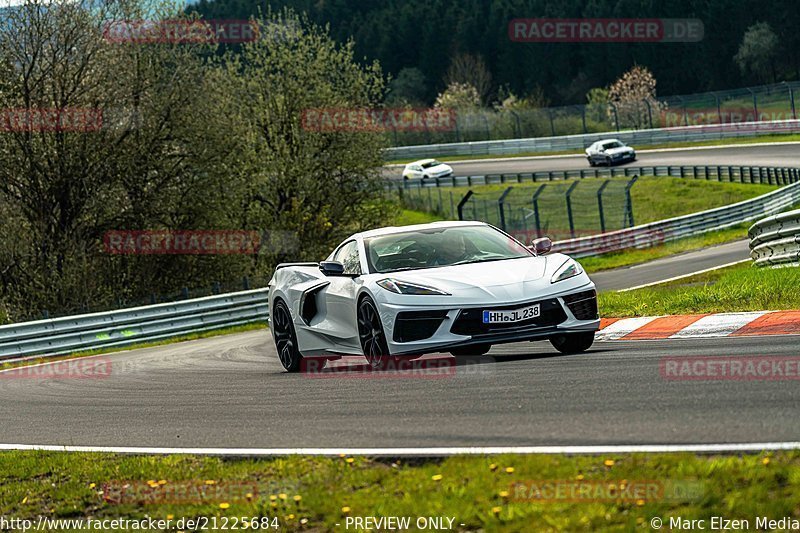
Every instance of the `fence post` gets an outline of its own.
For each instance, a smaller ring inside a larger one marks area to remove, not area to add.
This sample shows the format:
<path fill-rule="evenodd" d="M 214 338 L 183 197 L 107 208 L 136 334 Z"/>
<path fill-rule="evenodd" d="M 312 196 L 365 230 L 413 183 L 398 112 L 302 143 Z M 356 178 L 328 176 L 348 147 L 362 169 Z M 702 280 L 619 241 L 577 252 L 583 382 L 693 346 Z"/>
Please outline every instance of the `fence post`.
<path fill-rule="evenodd" d="M 631 198 L 630 191 L 632 187 L 638 179 L 638 176 L 634 176 L 628 183 L 625 188 L 626 204 L 626 212 L 623 221 L 627 217 L 629 223 L 629 227 L 634 227 L 634 219 L 632 207 L 632 202 Z"/>
<path fill-rule="evenodd" d="M 565 194 L 566 200 L 566 204 L 571 238 L 575 238 L 573 215 L 571 200 L 571 195 L 573 191 L 580 182 L 581 181 L 575 181 L 567 190 Z"/>
<path fill-rule="evenodd" d="M 606 232 L 605 226 L 604 211 L 603 207 L 602 196 L 604 190 L 611 180 L 606 180 L 600 187 L 597 192 L 598 210 L 601 230 L 601 234 Z"/>
<path fill-rule="evenodd" d="M 616 131 L 618 132 L 620 131 L 620 127 L 619 122 L 618 113 L 616 105 L 614 103 L 610 103 L 614 113 L 615 125 Z"/>
<path fill-rule="evenodd" d="M 469 190 L 459 202 L 457 207 L 458 217 L 459 220 L 464 220 L 463 215 L 463 207 L 473 194 L 473 190 Z"/>
<path fill-rule="evenodd" d="M 249 278 L 246 276 L 244 276 L 242 280 L 243 289 L 245 290 L 249 290 L 250 288 Z"/>
<path fill-rule="evenodd" d="M 540 218 L 538 204 L 538 199 L 543 190 L 547 185 L 546 183 L 539 186 L 532 196 L 532 202 L 534 210 L 535 224 L 537 234 L 537 238 L 541 238 L 541 231 Z"/>
<path fill-rule="evenodd" d="M 503 231 L 506 231 L 506 225 L 505 218 L 504 205 L 505 199 L 510 192 L 514 187 L 508 187 L 502 194 L 498 200 L 499 215 L 500 227 Z"/>

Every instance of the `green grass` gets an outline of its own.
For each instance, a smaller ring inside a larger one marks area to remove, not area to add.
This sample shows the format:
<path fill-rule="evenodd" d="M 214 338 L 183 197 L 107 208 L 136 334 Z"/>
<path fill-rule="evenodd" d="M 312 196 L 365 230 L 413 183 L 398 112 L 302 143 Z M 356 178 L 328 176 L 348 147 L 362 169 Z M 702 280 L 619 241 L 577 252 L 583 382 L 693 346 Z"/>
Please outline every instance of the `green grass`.
<path fill-rule="evenodd" d="M 61 518 L 145 518 L 178 520 L 184 517 L 276 517 L 287 530 L 344 531 L 346 517 L 383 516 L 450 516 L 457 531 L 598 531 L 649 530 L 650 519 L 657 516 L 669 523 L 669 517 L 707 519 L 714 515 L 750 519 L 753 530 L 756 515 L 776 519 L 800 514 L 800 452 L 786 452 L 738 455 L 699 456 L 685 453 L 659 454 L 457 456 L 439 460 L 372 460 L 365 458 L 328 458 L 304 456 L 257 459 L 231 459 L 191 456 L 127 456 L 81 453 L 10 451 L 0 453 L 0 516 L 37 520 L 38 516 Z M 563 480 L 632 485 L 640 481 L 689 485 L 697 490 L 687 497 L 568 502 L 532 500 L 515 491 L 511 484 L 546 480 Z M 119 486 L 121 481 L 159 486 L 151 493 L 165 495 L 174 487 L 217 487 L 216 495 L 194 503 L 116 503 L 103 501 L 103 485 Z M 248 499 L 242 484 L 258 486 Z"/>
<path fill-rule="evenodd" d="M 622 317 L 724 312 L 800 309 L 800 269 L 791 267 L 778 269 L 757 268 L 748 263 L 730 267 L 656 286 L 625 292 L 604 292 L 599 295 L 600 314 L 604 317 Z"/>
<path fill-rule="evenodd" d="M 391 221 L 391 225 L 401 226 L 428 223 L 443 220 L 441 216 L 431 213 L 406 209 L 401 209 L 399 215 Z"/>
<path fill-rule="evenodd" d="M 642 249 L 632 249 L 590 257 L 586 257 L 579 260 L 584 269 L 589 273 L 639 264 L 680 253 L 688 252 L 747 238 L 747 230 L 751 223 L 747 223 L 730 228 L 704 234 L 699 236 L 686 238 Z"/>
<path fill-rule="evenodd" d="M 703 146 L 723 146 L 741 144 L 759 144 L 777 142 L 789 142 L 800 141 L 800 134 L 775 134 L 741 138 L 687 142 L 662 143 L 640 147 L 642 151 L 666 148 L 683 148 Z M 455 162 L 471 160 L 500 159 L 507 159 L 521 157 L 564 155 L 583 155 L 583 150 L 564 150 L 560 151 L 534 152 L 522 152 L 517 154 L 507 155 L 490 154 L 484 155 L 444 156 L 436 158 L 444 162 Z M 385 165 L 400 164 L 406 164 L 412 161 L 407 158 L 387 160 Z M 611 132 L 608 137 L 613 137 L 615 133 Z"/>
<path fill-rule="evenodd" d="M 47 362 L 50 362 L 94 355 L 114 353 L 124 351 L 167 345 L 187 341 L 201 339 L 266 328 L 267 322 L 256 322 L 249 324 L 223 328 L 202 332 L 182 335 L 157 341 L 145 342 L 138 343 L 122 347 L 110 347 L 79 351 L 61 356 L 51 357 L 35 357 L 24 361 L 0 363 L 0 370 L 2 370 Z"/>
<path fill-rule="evenodd" d="M 572 194 L 573 221 L 577 236 L 598 233 L 601 229 L 597 195 L 598 188 L 607 180 L 588 178 L 583 180 L 573 179 L 550 182 L 534 182 L 437 188 L 409 189 L 402 192 L 402 203 L 406 211 L 402 218 L 409 218 L 409 211 L 432 214 L 432 219 L 458 219 L 454 208 L 470 189 L 474 194 L 464 207 L 465 218 L 476 218 L 500 226 L 497 204 L 499 198 L 508 187 L 513 187 L 505 200 L 506 228 L 510 233 L 521 236 L 534 231 L 532 195 L 541 185 L 546 184 L 539 198 L 540 223 L 544 234 L 555 240 L 570 238 L 565 193 L 570 186 L 578 182 Z M 756 197 L 776 189 L 776 185 L 722 182 L 701 179 L 643 176 L 631 188 L 634 224 L 638 225 L 727 205 Z M 624 189 L 630 178 L 619 177 L 611 179 L 603 194 L 606 232 L 626 226 Z"/>

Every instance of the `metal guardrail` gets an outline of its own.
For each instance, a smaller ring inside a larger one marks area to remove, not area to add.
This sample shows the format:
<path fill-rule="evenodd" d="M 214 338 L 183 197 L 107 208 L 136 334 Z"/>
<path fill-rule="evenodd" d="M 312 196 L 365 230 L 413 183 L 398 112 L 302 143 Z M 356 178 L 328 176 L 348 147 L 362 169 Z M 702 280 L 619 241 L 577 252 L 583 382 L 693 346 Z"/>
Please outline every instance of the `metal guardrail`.
<path fill-rule="evenodd" d="M 578 257 L 584 257 L 631 248 L 643 248 L 678 239 L 702 234 L 711 231 L 723 229 L 778 213 L 800 201 L 800 181 L 791 184 L 766 194 L 730 205 L 709 210 L 606 233 L 573 239 L 554 242 L 553 251 L 565 253 Z M 796 177 L 798 169 L 792 169 Z"/>
<path fill-rule="evenodd" d="M 511 173 L 468 176 L 452 176 L 444 178 L 434 178 L 423 180 L 390 180 L 389 189 L 406 189 L 448 187 L 456 187 L 513 183 L 542 182 L 575 179 L 646 176 L 689 178 L 733 182 L 782 185 L 791 183 L 799 177 L 798 169 L 786 167 L 761 167 L 712 165 L 676 166 L 633 166 L 597 168 L 590 168 L 574 170 L 543 171 L 528 173 Z"/>
<path fill-rule="evenodd" d="M 761 267 L 800 266 L 800 210 L 794 210 L 769 217 L 758 221 L 749 228 L 748 233 L 750 240 L 750 253 L 755 265 Z"/>
<path fill-rule="evenodd" d="M 636 147 L 678 142 L 692 142 L 729 139 L 762 135 L 794 133 L 800 132 L 800 120 L 791 119 L 782 121 L 717 124 L 595 133 L 549 137 L 453 143 L 394 147 L 385 149 L 384 154 L 386 159 L 407 159 L 411 160 L 431 157 L 501 155 L 582 150 L 600 139 L 615 138 Z"/>
<path fill-rule="evenodd" d="M 268 289 L 256 289 L 175 302 L 0 326 L 0 361 L 38 356 L 54 356 L 90 350 L 120 347 L 205 331 L 268 320 Z M 791 180 L 792 184 L 753 199 L 701 212 L 597 235 L 555 242 L 552 250 L 582 257 L 630 248 L 639 248 L 728 227 L 774 214 L 800 201 L 800 170 L 796 169 L 771 169 L 772 175 Z M 761 220 L 749 230 L 755 253 L 763 255 L 765 264 L 790 257 L 789 238 L 793 239 L 794 258 L 798 259 L 797 251 L 800 247 L 800 210 Z M 775 253 L 780 244 L 787 252 Z"/>
<path fill-rule="evenodd" d="M 267 289 L 257 289 L 175 302 L 138 307 L 108 312 L 80 315 L 0 326 L 0 360 L 42 355 L 54 356 L 95 349 L 119 347 L 183 335 L 268 320 Z"/>

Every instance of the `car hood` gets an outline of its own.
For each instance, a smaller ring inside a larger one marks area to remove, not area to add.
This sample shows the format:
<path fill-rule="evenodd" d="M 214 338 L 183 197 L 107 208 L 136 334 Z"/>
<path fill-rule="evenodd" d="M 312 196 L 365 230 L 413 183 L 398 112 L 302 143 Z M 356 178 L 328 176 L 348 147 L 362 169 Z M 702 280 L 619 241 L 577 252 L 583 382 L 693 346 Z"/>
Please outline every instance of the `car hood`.
<path fill-rule="evenodd" d="M 629 153 L 633 151 L 631 147 L 626 146 L 624 147 L 614 148 L 606 150 L 606 154 L 614 155 L 616 154 L 625 153 Z"/>
<path fill-rule="evenodd" d="M 453 169 L 448 165 L 444 164 L 440 164 L 435 166 L 424 169 L 426 171 L 430 173 L 439 173 L 451 171 Z"/>
<path fill-rule="evenodd" d="M 508 302 L 521 301 L 541 295 L 543 289 L 552 290 L 550 280 L 553 272 L 569 258 L 561 254 L 553 254 L 552 256 L 524 258 L 423 269 L 411 272 L 406 271 L 402 272 L 381 274 L 375 279 L 391 278 L 417 284 L 427 285 L 450 293 L 448 301 L 475 301 L 487 301 Z M 403 299 L 410 298 L 416 303 L 422 303 L 417 296 L 398 295 Z"/>

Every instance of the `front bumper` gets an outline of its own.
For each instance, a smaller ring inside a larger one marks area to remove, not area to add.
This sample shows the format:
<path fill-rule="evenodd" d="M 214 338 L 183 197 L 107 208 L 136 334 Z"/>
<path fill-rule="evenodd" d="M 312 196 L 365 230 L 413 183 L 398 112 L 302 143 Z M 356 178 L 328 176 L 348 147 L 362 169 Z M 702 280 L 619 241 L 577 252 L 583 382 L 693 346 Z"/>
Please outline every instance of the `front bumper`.
<path fill-rule="evenodd" d="M 383 315 L 391 313 L 393 306 L 388 305 L 389 309 L 385 309 L 382 317 L 385 326 L 391 325 L 391 331 L 387 331 L 387 339 L 391 354 L 429 353 L 440 351 L 448 351 L 453 348 L 478 344 L 497 344 L 544 339 L 560 333 L 573 332 L 598 331 L 600 323 L 594 286 L 591 282 L 589 284 L 566 291 L 562 294 L 509 304 L 499 304 L 490 303 L 447 308 L 441 306 L 422 309 L 398 308 L 391 318 Z M 511 310 L 538 302 L 542 308 L 539 316 L 525 321 L 505 324 L 483 324 L 482 319 L 483 310 Z"/>

